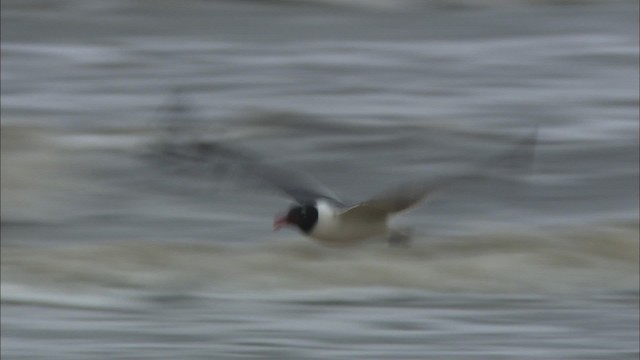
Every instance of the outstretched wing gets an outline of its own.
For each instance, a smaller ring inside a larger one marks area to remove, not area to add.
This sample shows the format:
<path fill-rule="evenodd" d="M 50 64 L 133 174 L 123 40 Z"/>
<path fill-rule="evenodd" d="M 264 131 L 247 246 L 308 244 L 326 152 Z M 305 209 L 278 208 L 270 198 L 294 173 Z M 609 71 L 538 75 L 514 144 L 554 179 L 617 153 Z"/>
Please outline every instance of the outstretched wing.
<path fill-rule="evenodd" d="M 362 202 L 344 210 L 342 215 L 347 216 L 355 216 L 355 214 L 367 214 L 367 216 L 388 215 L 408 210 L 417 205 L 431 194 L 446 187 L 458 182 L 475 177 L 477 175 L 469 174 L 445 179 L 438 181 L 427 181 L 408 183 L 388 190 L 366 201 Z"/>
<path fill-rule="evenodd" d="M 315 179 L 308 175 L 303 173 L 260 162 L 244 164 L 247 171 L 262 179 L 292 198 L 299 204 L 310 203 L 320 198 L 326 199 L 338 204 L 342 204 L 337 195 L 325 186 Z"/>
<path fill-rule="evenodd" d="M 210 174 L 236 177 L 242 182 L 272 187 L 289 196 L 299 203 L 308 203 L 320 198 L 327 199 L 338 204 L 343 204 L 332 191 L 310 176 L 300 172 L 270 164 L 251 152 L 218 141 L 206 140 L 199 137 L 200 132 L 196 127 L 197 123 L 191 107 L 187 106 L 180 91 L 175 91 L 172 98 L 173 103 L 166 107 L 163 136 L 151 148 L 151 154 L 156 163 L 168 168 L 170 166 L 194 174 Z"/>
<path fill-rule="evenodd" d="M 301 172 L 266 163 L 256 156 L 245 150 L 236 149 L 228 145 L 216 142 L 209 141 L 205 142 L 187 142 L 162 144 L 161 151 L 162 160 L 173 163 L 180 162 L 186 165 L 204 168 L 217 175 L 226 175 L 238 177 L 241 182 L 270 186 L 289 196 L 300 204 L 309 203 L 319 198 L 323 198 L 338 204 L 342 204 L 338 197 L 329 189 L 318 181 L 310 176 Z"/>
<path fill-rule="evenodd" d="M 387 215 L 404 211 L 417 205 L 431 194 L 435 192 L 460 182 L 486 177 L 496 173 L 507 172 L 512 173 L 516 171 L 530 168 L 533 162 L 534 151 L 537 140 L 537 127 L 531 135 L 519 141 L 508 151 L 451 176 L 440 179 L 425 181 L 417 181 L 401 185 L 386 191 L 368 200 L 355 205 L 343 211 L 342 216 L 355 216 L 359 214 L 370 216 L 377 214 Z"/>

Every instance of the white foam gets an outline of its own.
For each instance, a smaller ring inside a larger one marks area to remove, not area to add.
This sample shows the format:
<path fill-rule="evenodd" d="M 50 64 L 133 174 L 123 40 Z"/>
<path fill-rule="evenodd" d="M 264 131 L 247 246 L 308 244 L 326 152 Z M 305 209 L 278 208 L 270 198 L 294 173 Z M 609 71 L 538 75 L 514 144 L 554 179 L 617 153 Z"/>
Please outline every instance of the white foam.
<path fill-rule="evenodd" d="M 443 240 L 429 244 L 418 238 L 410 249 L 389 249 L 384 244 L 342 249 L 327 249 L 303 239 L 257 245 L 238 246 L 166 245 L 149 242 L 125 243 L 97 246 L 72 246 L 52 248 L 2 248 L 3 301 L 37 301 L 93 306 L 108 306 L 114 294 L 118 297 L 129 291 L 142 294 L 180 294 L 197 292 L 214 293 L 233 291 L 277 292 L 288 291 L 329 291 L 330 298 L 332 289 L 397 289 L 404 291 L 487 293 L 571 293 L 597 290 L 634 289 L 638 282 L 638 224 L 626 226 L 533 236 L 520 234 L 489 235 Z M 65 289 L 76 289 L 69 298 Z M 106 292 L 107 300 L 103 299 L 102 291 Z"/>
<path fill-rule="evenodd" d="M 136 307 L 138 303 L 130 295 L 123 291 L 115 291 L 97 287 L 93 290 L 75 291 L 68 289 L 43 286 L 32 286 L 7 282 L 3 281 L 0 286 L 0 290 L 2 294 L 0 298 L 3 303 L 8 303 L 57 307 L 90 309 L 107 310 L 122 310 Z"/>

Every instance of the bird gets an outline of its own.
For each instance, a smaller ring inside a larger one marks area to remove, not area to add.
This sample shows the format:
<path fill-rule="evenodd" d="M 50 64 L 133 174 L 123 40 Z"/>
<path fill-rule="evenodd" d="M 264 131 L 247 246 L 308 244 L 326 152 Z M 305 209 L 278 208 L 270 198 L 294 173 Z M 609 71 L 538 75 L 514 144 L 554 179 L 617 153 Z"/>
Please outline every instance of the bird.
<path fill-rule="evenodd" d="M 397 215 L 416 207 L 432 193 L 462 181 L 475 179 L 487 176 L 492 170 L 526 168 L 530 168 L 533 161 L 534 150 L 537 142 L 538 129 L 536 125 L 531 134 L 519 140 L 507 151 L 466 169 L 457 174 L 439 179 L 419 180 L 404 183 L 380 193 L 366 200 L 355 203 L 348 203 L 344 201 L 331 190 L 309 175 L 289 168 L 268 163 L 258 156 L 247 151 L 219 141 L 192 139 L 188 141 L 164 141 L 160 144 L 156 144 L 155 149 L 160 149 L 162 160 L 187 160 L 192 163 L 204 164 L 222 171 L 237 170 L 279 191 L 289 197 L 293 202 L 289 209 L 275 216 L 272 229 L 295 228 L 308 237 L 324 245 L 331 246 L 348 246 L 373 238 L 386 236 L 390 245 L 408 246 L 411 233 L 408 229 L 390 227 L 390 220 Z M 185 123 L 180 124 L 180 117 L 183 117 L 186 107 L 181 106 L 177 117 L 169 124 L 170 136 L 175 138 L 176 134 Z M 224 159 L 224 165 L 220 167 L 219 159 Z M 188 131 L 192 134 L 198 132 Z"/>
<path fill-rule="evenodd" d="M 325 186 L 319 186 L 317 182 L 303 182 L 301 177 L 295 178 L 289 171 L 277 170 L 273 168 L 263 167 L 258 171 L 262 177 L 294 199 L 295 203 L 285 212 L 276 216 L 273 225 L 274 231 L 287 227 L 295 227 L 307 236 L 325 245 L 334 246 L 352 245 L 374 237 L 387 236 L 388 244 L 394 246 L 408 246 L 411 234 L 410 229 L 390 227 L 390 220 L 397 215 L 415 208 L 431 194 L 459 182 L 484 177 L 490 169 L 526 168 L 530 166 L 537 137 L 537 129 L 535 134 L 520 141 L 509 151 L 472 167 L 454 176 L 448 176 L 438 180 L 421 180 L 403 183 L 358 203 L 348 205 L 341 201 L 331 192 L 327 192 Z"/>
<path fill-rule="evenodd" d="M 397 215 L 416 207 L 431 194 L 465 180 L 471 180 L 489 176 L 493 170 L 510 170 L 530 167 L 537 138 L 537 128 L 533 134 L 522 139 L 505 152 L 461 171 L 457 174 L 437 179 L 424 179 L 401 183 L 366 200 L 354 203 L 346 203 L 330 189 L 311 176 L 293 169 L 268 163 L 255 154 L 222 142 L 200 141 L 166 144 L 162 147 L 163 155 L 208 165 L 213 169 L 223 161 L 219 171 L 242 172 L 245 178 L 250 177 L 281 192 L 292 200 L 293 204 L 285 211 L 276 215 L 273 221 L 273 229 L 293 228 L 310 238 L 324 245 L 333 247 L 353 245 L 372 238 L 387 236 L 388 244 L 394 246 L 408 246 L 411 234 L 410 229 L 390 227 L 390 220 Z"/>

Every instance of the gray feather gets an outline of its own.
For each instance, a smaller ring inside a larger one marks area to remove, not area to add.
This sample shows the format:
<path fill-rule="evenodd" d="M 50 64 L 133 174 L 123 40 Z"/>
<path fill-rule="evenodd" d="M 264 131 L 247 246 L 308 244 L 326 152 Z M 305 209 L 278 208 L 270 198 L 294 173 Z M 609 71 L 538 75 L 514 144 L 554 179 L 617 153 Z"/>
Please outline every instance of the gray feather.
<path fill-rule="evenodd" d="M 510 174 L 526 169 L 530 169 L 533 162 L 538 130 L 537 127 L 531 135 L 518 141 L 511 149 L 476 165 L 472 166 L 457 174 L 440 179 L 425 181 L 417 181 L 406 183 L 383 192 L 366 201 L 360 203 L 345 210 L 343 214 L 362 212 L 393 214 L 407 210 L 417 205 L 431 194 L 435 192 L 461 182 L 487 177 L 506 172 Z"/>

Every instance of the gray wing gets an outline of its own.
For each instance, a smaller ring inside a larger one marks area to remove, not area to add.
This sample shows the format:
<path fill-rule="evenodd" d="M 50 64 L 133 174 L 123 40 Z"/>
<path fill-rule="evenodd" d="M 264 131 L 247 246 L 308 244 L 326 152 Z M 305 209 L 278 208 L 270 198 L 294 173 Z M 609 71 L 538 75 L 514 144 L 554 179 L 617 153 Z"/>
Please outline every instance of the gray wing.
<path fill-rule="evenodd" d="M 388 190 L 368 200 L 355 205 L 345 210 L 342 214 L 349 216 L 357 214 L 365 214 L 368 216 L 383 215 L 388 215 L 408 210 L 416 206 L 431 194 L 446 187 L 463 180 L 474 178 L 476 175 L 471 174 L 467 175 L 461 175 L 457 177 L 453 177 L 438 181 L 427 181 L 408 183 L 402 185 Z"/>
<path fill-rule="evenodd" d="M 225 144 L 209 141 L 205 142 L 189 142 L 178 144 L 164 144 L 160 149 L 164 161 L 177 162 L 183 162 L 183 165 L 208 169 L 215 175 L 227 175 L 237 177 L 241 182 L 265 185 L 274 188 L 287 195 L 300 204 L 309 203 L 319 198 L 323 198 L 338 204 L 342 204 L 337 195 L 318 181 L 310 176 L 303 173 L 264 162 L 260 158 L 246 150 L 240 150 Z"/>
<path fill-rule="evenodd" d="M 305 174 L 290 169 L 268 164 L 258 156 L 248 151 L 217 141 L 206 140 L 198 137 L 202 129 L 198 128 L 199 122 L 192 108 L 185 102 L 183 89 L 176 89 L 172 94 L 170 103 L 162 109 L 164 118 L 161 124 L 163 129 L 161 138 L 153 144 L 146 155 L 164 168 L 173 168 L 175 172 L 179 172 L 189 174 L 193 177 L 220 176 L 234 176 L 241 182 L 272 187 L 289 196 L 299 203 L 307 203 L 319 198 L 324 198 L 338 204 L 343 204 L 333 192 L 316 180 Z"/>
<path fill-rule="evenodd" d="M 260 162 L 246 164 L 247 171 L 262 179 L 292 198 L 299 204 L 309 203 L 314 201 L 319 198 L 323 198 L 331 201 L 337 204 L 342 204 L 337 195 L 315 179 L 303 173 Z"/>
<path fill-rule="evenodd" d="M 367 200 L 344 210 L 342 214 L 346 216 L 362 216 L 388 215 L 408 210 L 417 205 L 431 194 L 460 182 L 482 178 L 505 172 L 512 173 L 519 170 L 530 169 L 533 162 L 534 151 L 537 141 L 537 127 L 531 135 L 518 141 L 511 149 L 506 152 L 463 170 L 455 175 L 433 180 L 412 182 L 390 189 Z"/>

